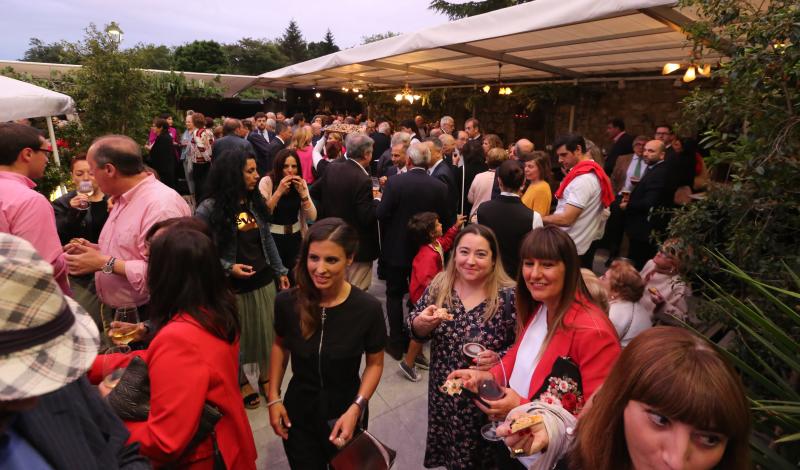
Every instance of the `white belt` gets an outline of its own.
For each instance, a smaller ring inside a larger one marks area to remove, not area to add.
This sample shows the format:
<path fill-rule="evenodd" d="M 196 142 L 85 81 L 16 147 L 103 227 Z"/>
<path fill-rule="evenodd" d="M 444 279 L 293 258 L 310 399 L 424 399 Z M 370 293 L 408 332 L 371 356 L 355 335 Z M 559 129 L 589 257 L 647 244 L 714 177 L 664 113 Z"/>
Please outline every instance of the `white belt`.
<path fill-rule="evenodd" d="M 296 233 L 301 231 L 301 225 L 300 221 L 299 221 L 291 225 L 282 225 L 270 224 L 270 232 L 273 234 L 284 235 L 288 235 Z"/>

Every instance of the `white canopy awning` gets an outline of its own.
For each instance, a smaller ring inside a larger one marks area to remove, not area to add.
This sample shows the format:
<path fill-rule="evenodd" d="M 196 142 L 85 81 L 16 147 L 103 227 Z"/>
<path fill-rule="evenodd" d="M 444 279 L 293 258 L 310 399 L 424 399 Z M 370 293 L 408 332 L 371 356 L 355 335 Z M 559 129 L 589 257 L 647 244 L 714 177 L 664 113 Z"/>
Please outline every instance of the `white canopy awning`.
<path fill-rule="evenodd" d="M 10 121 L 19 119 L 69 114 L 74 112 L 75 104 L 72 97 L 31 84 L 0 75 L 0 122 Z"/>
<path fill-rule="evenodd" d="M 574 80 L 646 75 L 656 76 L 665 62 L 687 62 L 692 47 L 680 27 L 698 19 L 692 10 L 677 7 L 674 0 L 535 0 L 530 2 L 345 50 L 260 75 L 257 85 L 281 88 L 336 88 L 368 85 L 377 88 L 397 88 L 407 83 L 413 87 L 441 87 L 481 85 L 495 82 L 498 77 L 498 64 L 502 63 L 502 82 L 518 83 L 566 79 Z M 704 60 L 714 60 L 716 55 L 705 55 Z"/>

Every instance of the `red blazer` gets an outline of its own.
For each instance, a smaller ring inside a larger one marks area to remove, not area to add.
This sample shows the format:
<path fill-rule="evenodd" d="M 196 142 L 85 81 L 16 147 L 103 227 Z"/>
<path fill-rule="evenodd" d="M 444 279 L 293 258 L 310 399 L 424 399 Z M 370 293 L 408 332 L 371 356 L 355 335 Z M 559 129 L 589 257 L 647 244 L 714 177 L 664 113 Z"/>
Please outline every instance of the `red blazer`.
<path fill-rule="evenodd" d="M 556 331 L 546 349 L 542 354 L 539 362 L 532 376 L 529 389 L 531 395 L 540 389 L 550 373 L 557 358 L 563 356 L 569 356 L 577 365 L 580 371 L 584 398 L 587 401 L 605 379 L 621 352 L 618 336 L 613 325 L 605 314 L 596 306 L 585 300 L 581 304 L 577 299 L 564 317 L 564 327 Z M 501 360 L 509 377 L 517 359 L 517 353 L 524 335 L 519 335 L 511 348 Z M 502 371 L 498 363 L 491 371 L 499 384 L 503 380 Z M 525 329 L 536 316 L 532 315 L 525 325 Z M 522 403 L 530 402 L 529 397 L 523 397 Z M 520 360 L 532 360 L 535 358 L 520 358 Z"/>
<path fill-rule="evenodd" d="M 139 442 L 142 454 L 148 457 L 156 469 L 181 453 L 196 432 L 204 402 L 209 401 L 219 408 L 223 416 L 216 426 L 217 443 L 228 469 L 255 469 L 256 451 L 252 433 L 238 387 L 238 365 L 239 343 L 230 344 L 211 334 L 189 315 L 178 315 L 158 332 L 147 350 L 125 355 L 98 356 L 90 372 L 90 378 L 94 384 L 101 380 L 105 361 L 116 361 L 115 367 L 124 367 L 134 354 L 141 356 L 148 365 L 151 390 L 151 410 L 147 421 L 124 422 L 131 433 L 128 443 Z M 213 449 L 210 437 L 181 462 L 180 469 L 209 470 L 213 468 L 212 454 Z"/>
<path fill-rule="evenodd" d="M 410 300 L 414 305 L 419 300 L 434 277 L 443 270 L 443 265 L 442 256 L 434 250 L 432 246 L 429 244 L 421 247 L 415 256 L 412 262 L 412 268 L 409 286 L 409 294 Z M 449 251 L 452 246 L 455 237 L 459 230 L 457 226 L 453 226 L 442 236 L 435 241 L 441 245 L 442 253 Z"/>

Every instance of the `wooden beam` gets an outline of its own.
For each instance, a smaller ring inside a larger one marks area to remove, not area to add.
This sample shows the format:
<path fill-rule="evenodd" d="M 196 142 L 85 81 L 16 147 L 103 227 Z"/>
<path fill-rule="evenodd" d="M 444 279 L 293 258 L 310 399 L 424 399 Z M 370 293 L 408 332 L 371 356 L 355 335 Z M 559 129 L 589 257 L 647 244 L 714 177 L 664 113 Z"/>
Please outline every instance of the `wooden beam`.
<path fill-rule="evenodd" d="M 441 72 L 424 68 L 391 63 L 380 60 L 363 61 L 362 64 L 364 65 L 396 70 L 421 75 L 444 79 L 459 83 L 477 84 L 477 81 L 466 77 Z"/>
<path fill-rule="evenodd" d="M 580 78 L 582 74 L 569 69 L 550 65 L 537 61 L 523 58 L 502 52 L 489 50 L 468 44 L 455 44 L 457 45 L 445 46 L 443 48 L 449 50 L 496 61 L 506 64 L 510 64 L 519 66 L 534 70 L 543 71 L 559 76 L 571 78 Z"/>
<path fill-rule="evenodd" d="M 380 78 L 362 77 L 358 76 L 358 73 L 349 74 L 327 71 L 319 71 L 318 74 L 335 78 L 340 78 L 355 82 L 356 81 L 361 81 L 368 84 L 372 83 L 385 85 L 402 87 L 404 85 L 402 82 Z"/>

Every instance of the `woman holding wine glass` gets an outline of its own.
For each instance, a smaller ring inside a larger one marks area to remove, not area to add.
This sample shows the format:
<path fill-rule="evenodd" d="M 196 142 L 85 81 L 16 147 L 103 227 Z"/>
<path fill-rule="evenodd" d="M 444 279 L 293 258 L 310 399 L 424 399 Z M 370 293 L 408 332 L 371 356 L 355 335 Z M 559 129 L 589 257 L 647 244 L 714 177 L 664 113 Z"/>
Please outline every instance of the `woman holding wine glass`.
<path fill-rule="evenodd" d="M 490 468 L 494 465 L 490 443 L 482 437 L 481 430 L 487 423 L 487 419 L 465 394 L 447 395 L 440 390 L 450 371 L 475 366 L 485 368 L 491 363 L 491 357 L 508 349 L 514 342 L 515 315 L 513 285 L 503 269 L 496 237 L 490 229 L 477 223 L 464 228 L 455 238 L 453 254 L 445 270 L 437 275 L 425 291 L 408 319 L 410 332 L 417 341 L 431 341 L 430 371 L 428 401 L 428 429 L 424 465 L 429 468 L 443 466 L 449 469 Z M 445 320 L 436 313 L 439 308 L 445 308 L 453 320 Z M 499 385 L 506 385 L 501 376 Z"/>
<path fill-rule="evenodd" d="M 216 248 L 210 237 L 192 227 L 177 223 L 152 238 L 147 278 L 150 295 L 150 319 L 155 336 L 147 349 L 130 353 L 98 356 L 90 372 L 92 383 L 99 383 L 107 369 L 127 367 L 134 357 L 141 357 L 146 364 L 149 387 L 149 412 L 144 420 L 125 419 L 125 424 L 131 434 L 128 442 L 139 442 L 141 452 L 158 468 L 168 465 L 180 469 L 205 470 L 213 468 L 217 449 L 229 469 L 255 469 L 256 452 L 251 430 L 242 402 L 238 397 L 238 361 L 240 324 L 236 309 L 236 300 L 228 287 Z M 198 432 L 205 403 L 212 403 L 223 415 L 202 441 L 191 447 L 190 443 Z M 127 409 L 114 408 L 119 413 L 127 413 Z M 140 403 L 129 403 L 134 409 Z"/>
<path fill-rule="evenodd" d="M 606 315 L 593 303 L 580 272 L 580 260 L 573 241 L 564 231 L 553 225 L 531 231 L 523 241 L 520 250 L 521 267 L 516 287 L 517 317 L 517 340 L 498 365 L 487 371 L 462 368 L 451 373 L 449 379 L 461 378 L 464 387 L 476 393 L 481 382 L 493 378 L 499 382 L 505 374 L 509 374 L 509 384 L 502 399 L 474 405 L 493 420 L 503 420 L 511 409 L 535 399 L 551 404 L 557 404 L 576 416 L 603 381 L 621 352 L 616 331 Z M 503 468 L 523 468 L 519 462 L 510 458 L 504 446 L 496 446 L 497 465 Z"/>

